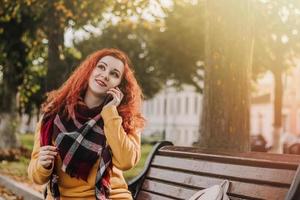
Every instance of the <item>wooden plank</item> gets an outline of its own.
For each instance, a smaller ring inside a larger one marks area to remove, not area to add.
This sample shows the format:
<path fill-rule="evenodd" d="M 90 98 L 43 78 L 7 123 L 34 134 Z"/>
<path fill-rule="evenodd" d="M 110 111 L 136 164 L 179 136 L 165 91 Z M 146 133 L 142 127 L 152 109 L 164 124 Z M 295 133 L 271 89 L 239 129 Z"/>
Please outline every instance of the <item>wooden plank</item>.
<path fill-rule="evenodd" d="M 168 196 L 168 198 L 179 200 L 185 200 L 189 198 L 199 190 L 193 190 L 186 188 L 180 187 L 176 187 L 176 186 L 152 180 L 146 179 L 144 182 L 143 187 L 142 185 L 143 190 L 148 191 L 155 191 L 155 193 L 159 194 Z M 249 198 L 245 197 L 243 198 L 230 196 L 230 199 L 235 200 L 239 200 L 254 199 L 258 200 L 258 198 Z M 281 200 L 283 199 L 279 197 L 275 197 L 273 200 Z M 270 200 L 272 199 L 267 198 L 264 200 Z M 139 196 L 137 199 L 140 200 Z M 144 199 L 147 200 L 147 198 Z"/>
<path fill-rule="evenodd" d="M 174 198 L 180 200 L 187 199 L 193 195 L 197 190 L 194 190 L 187 188 L 175 186 L 171 184 L 168 184 L 160 182 L 153 180 L 146 179 L 143 184 L 142 189 L 143 190 L 150 192 L 154 192 L 157 194 L 164 195 L 170 198 Z"/>
<path fill-rule="evenodd" d="M 158 152 L 159 155 L 163 155 L 176 156 L 188 158 L 210 159 L 213 160 L 218 159 L 227 162 L 236 163 L 244 163 L 248 165 L 253 164 L 257 166 L 262 164 L 266 166 L 271 166 L 275 168 L 279 167 L 280 168 L 285 168 L 296 169 L 300 162 L 300 155 L 275 154 L 269 153 L 254 152 L 240 153 L 225 151 L 214 151 L 197 148 L 191 147 L 167 146 L 161 148 Z"/>
<path fill-rule="evenodd" d="M 230 198 L 230 200 L 245 200 L 245 198 L 241 198 L 237 197 L 229 196 Z"/>
<path fill-rule="evenodd" d="M 137 199 L 140 200 L 177 200 L 174 198 L 170 198 L 155 194 L 150 192 L 144 191 L 140 191 L 138 196 Z"/>
<path fill-rule="evenodd" d="M 152 167 L 147 175 L 147 178 L 158 180 L 162 182 L 172 182 L 173 185 L 179 187 L 184 187 L 192 189 L 192 188 L 197 190 L 209 187 L 220 183 L 225 179 L 203 176 L 190 174 L 178 171 L 163 169 Z M 231 195 L 242 197 L 247 197 L 263 199 L 284 199 L 289 187 L 276 187 L 262 184 L 246 183 L 238 181 L 234 181 L 230 180 L 231 184 L 230 185 L 230 189 L 229 191 Z"/>
<path fill-rule="evenodd" d="M 225 178 L 230 176 L 230 179 L 246 179 L 250 182 L 257 183 L 261 182 L 266 184 L 285 185 L 288 187 L 292 181 L 295 174 L 295 170 L 277 169 L 271 169 L 267 168 L 250 166 L 229 164 L 225 163 L 221 163 L 203 160 L 189 159 L 161 156 L 155 156 L 155 157 L 151 165 L 153 166 L 169 168 L 170 169 L 185 171 L 197 174 L 207 174 L 211 176 L 216 176 Z"/>

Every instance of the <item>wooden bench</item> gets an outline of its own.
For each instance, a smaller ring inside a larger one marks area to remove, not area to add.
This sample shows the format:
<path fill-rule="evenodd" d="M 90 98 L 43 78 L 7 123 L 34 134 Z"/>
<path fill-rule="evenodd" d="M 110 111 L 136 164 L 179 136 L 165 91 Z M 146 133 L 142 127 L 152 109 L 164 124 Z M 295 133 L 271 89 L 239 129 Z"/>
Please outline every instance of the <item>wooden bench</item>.
<path fill-rule="evenodd" d="M 240 199 L 255 199 L 278 200 L 300 200 L 299 188 L 300 170 L 297 170 L 300 160 L 300 156 L 296 155 L 284 155 L 255 152 L 244 153 L 214 152 L 191 147 L 183 147 L 173 146 L 172 143 L 164 141 L 156 144 L 149 155 L 142 173 L 129 182 L 128 186 L 135 199 L 142 200 L 146 199 L 149 200 L 178 200 L 187 199 L 200 190 L 222 182 L 225 178 L 230 181 L 230 185 L 228 193 L 231 199 L 235 200 Z"/>

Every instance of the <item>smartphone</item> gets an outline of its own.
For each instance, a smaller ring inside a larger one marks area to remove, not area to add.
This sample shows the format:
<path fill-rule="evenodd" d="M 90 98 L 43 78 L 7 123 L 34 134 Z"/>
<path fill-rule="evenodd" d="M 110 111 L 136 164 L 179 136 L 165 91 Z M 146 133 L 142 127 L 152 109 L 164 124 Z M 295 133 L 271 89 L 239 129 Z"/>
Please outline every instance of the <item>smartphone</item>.
<path fill-rule="evenodd" d="M 104 105 L 105 105 L 113 99 L 113 96 L 111 94 L 107 94 L 104 100 L 103 106 Z"/>

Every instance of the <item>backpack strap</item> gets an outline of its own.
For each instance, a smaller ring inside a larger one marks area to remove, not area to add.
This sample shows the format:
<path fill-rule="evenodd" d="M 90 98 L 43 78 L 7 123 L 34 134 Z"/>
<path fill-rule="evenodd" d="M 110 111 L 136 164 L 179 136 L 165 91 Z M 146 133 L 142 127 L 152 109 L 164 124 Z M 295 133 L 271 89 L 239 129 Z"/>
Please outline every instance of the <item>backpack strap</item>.
<path fill-rule="evenodd" d="M 230 182 L 228 180 L 224 180 L 221 184 L 221 186 L 223 190 L 223 195 L 222 200 L 230 200 L 227 194 L 228 191 L 230 186 Z"/>
<path fill-rule="evenodd" d="M 224 181 L 220 184 L 224 191 L 227 192 L 229 190 L 230 182 L 227 180 L 222 180 Z"/>
<path fill-rule="evenodd" d="M 191 197 L 188 199 L 191 200 L 205 199 L 216 200 L 229 200 L 229 196 L 228 198 L 227 192 L 229 188 L 230 182 L 227 180 L 225 180 L 221 183 L 217 185 L 214 185 L 205 189 L 201 190 L 197 192 Z"/>

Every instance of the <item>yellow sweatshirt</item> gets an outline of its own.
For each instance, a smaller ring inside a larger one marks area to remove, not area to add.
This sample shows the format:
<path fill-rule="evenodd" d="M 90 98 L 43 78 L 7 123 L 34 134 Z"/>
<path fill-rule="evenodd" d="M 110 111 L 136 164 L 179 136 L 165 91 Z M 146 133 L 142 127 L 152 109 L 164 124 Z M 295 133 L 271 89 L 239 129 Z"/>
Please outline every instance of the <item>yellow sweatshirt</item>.
<path fill-rule="evenodd" d="M 103 109 L 101 113 L 104 121 L 104 131 L 109 145 L 112 151 L 112 161 L 113 165 L 111 179 L 110 177 L 111 189 L 109 198 L 112 199 L 125 200 L 132 199 L 131 194 L 128 190 L 122 171 L 130 169 L 139 161 L 141 154 L 140 148 L 141 146 L 140 135 L 139 133 L 127 135 L 122 126 L 122 119 L 119 115 L 115 106 L 110 106 Z M 95 200 L 95 179 L 100 160 L 96 162 L 89 175 L 87 182 L 83 180 L 71 177 L 61 170 L 62 162 L 61 158 L 57 155 L 54 165 L 51 169 L 47 169 L 40 165 L 38 161 L 38 156 L 40 148 L 40 123 L 38 123 L 35 134 L 35 140 L 32 154 L 28 169 L 28 176 L 34 183 L 41 184 L 48 183 L 53 167 L 55 167 L 59 177 L 59 188 L 61 196 L 61 200 L 77 200 L 75 199 Z M 52 199 L 50 193 L 49 188 L 48 193 L 47 200 Z"/>

